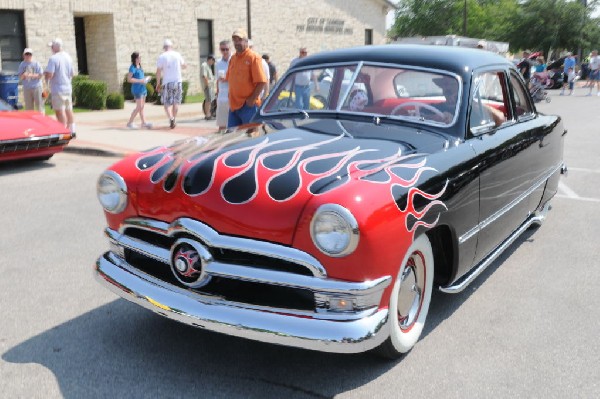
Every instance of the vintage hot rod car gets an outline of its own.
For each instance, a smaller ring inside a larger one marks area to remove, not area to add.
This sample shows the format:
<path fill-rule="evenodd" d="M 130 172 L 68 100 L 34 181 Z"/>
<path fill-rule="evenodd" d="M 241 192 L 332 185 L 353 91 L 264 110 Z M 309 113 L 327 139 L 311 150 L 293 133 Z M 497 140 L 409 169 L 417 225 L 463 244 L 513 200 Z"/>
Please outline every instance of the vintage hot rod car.
<path fill-rule="evenodd" d="M 11 105 L 0 99 L 0 162 L 30 159 L 36 159 L 43 160 L 51 158 L 56 153 L 62 151 L 74 136 L 67 128 L 54 119 L 34 111 L 17 112 Z"/>
<path fill-rule="evenodd" d="M 448 293 L 460 292 L 528 227 L 542 222 L 565 167 L 562 159 L 565 130 L 559 117 L 538 114 L 521 76 L 510 62 L 487 51 L 450 47 L 389 45 L 362 47 L 321 53 L 298 61 L 277 84 L 251 124 L 227 133 L 189 139 L 130 156 L 116 163 L 98 178 L 98 196 L 107 216 L 110 250 L 96 260 L 95 277 L 118 295 L 169 318 L 201 328 L 267 342 L 329 352 L 361 352 L 376 348 L 387 357 L 397 357 L 413 348 L 423 329 L 434 287 Z M 326 69 L 331 76 L 331 84 L 318 88 L 321 105 L 308 109 L 296 109 L 294 91 L 297 72 L 320 76 Z"/>

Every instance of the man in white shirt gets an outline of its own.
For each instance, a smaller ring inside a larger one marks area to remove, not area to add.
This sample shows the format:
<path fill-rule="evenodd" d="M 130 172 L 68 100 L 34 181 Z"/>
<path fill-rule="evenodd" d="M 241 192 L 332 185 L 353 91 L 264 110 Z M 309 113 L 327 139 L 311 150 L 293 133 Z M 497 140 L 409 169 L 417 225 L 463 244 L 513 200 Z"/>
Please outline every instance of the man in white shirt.
<path fill-rule="evenodd" d="M 57 38 L 48 44 L 52 49 L 53 54 L 49 59 L 48 64 L 44 72 L 44 76 L 50 87 L 52 96 L 52 106 L 58 121 L 65 125 L 71 132 L 75 133 L 72 96 L 72 79 L 74 75 L 73 63 L 71 57 L 63 49 L 63 43 L 61 39 Z"/>
<path fill-rule="evenodd" d="M 295 101 L 295 107 L 298 109 L 310 109 L 310 100 L 311 94 L 310 83 L 311 79 L 314 83 L 315 92 L 319 92 L 319 88 L 317 80 L 310 70 L 305 71 L 300 71 L 295 73 L 294 91 Z M 306 57 L 308 53 L 306 47 L 301 47 L 299 50 L 299 56 L 291 61 L 290 68 L 294 67 L 296 62 L 300 59 Z"/>
<path fill-rule="evenodd" d="M 594 86 L 596 86 L 598 93 L 597 95 L 600 96 L 600 57 L 597 50 L 593 50 L 589 61 L 590 75 L 590 89 L 587 95 L 591 97 Z"/>
<path fill-rule="evenodd" d="M 172 50 L 173 44 L 170 39 L 165 39 L 163 46 L 164 51 L 159 57 L 157 61 L 157 70 L 156 74 L 157 84 L 156 89 L 161 92 L 161 99 L 170 122 L 170 128 L 173 129 L 176 125 L 176 118 L 179 104 L 182 102 L 182 75 L 181 71 L 187 67 L 183 58 L 178 52 Z"/>
<path fill-rule="evenodd" d="M 262 59 L 262 67 L 264 72 L 267 79 L 266 85 L 264 90 L 262 91 L 261 92 L 260 97 L 261 99 L 265 99 L 268 95 L 270 90 L 270 70 L 268 64 L 266 60 Z M 248 47 L 254 51 L 254 46 L 252 40 L 248 40 Z"/>
<path fill-rule="evenodd" d="M 219 43 L 219 49 L 222 55 L 222 58 L 216 62 L 215 66 L 217 77 L 217 90 L 216 95 L 217 101 L 216 120 L 219 131 L 226 131 L 229 112 L 229 102 L 228 95 L 229 97 L 228 83 L 225 78 L 227 71 L 231 54 L 231 44 L 230 40 L 224 40 Z"/>

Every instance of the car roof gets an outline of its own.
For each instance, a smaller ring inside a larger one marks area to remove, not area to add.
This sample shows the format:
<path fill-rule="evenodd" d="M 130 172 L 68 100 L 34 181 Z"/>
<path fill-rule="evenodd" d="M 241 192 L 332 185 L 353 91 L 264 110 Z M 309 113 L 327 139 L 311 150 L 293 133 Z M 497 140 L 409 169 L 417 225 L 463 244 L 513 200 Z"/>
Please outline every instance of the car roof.
<path fill-rule="evenodd" d="M 513 67 L 509 60 L 490 51 L 460 47 L 425 45 L 391 45 L 374 45 L 364 46 L 320 52 L 304 58 L 298 59 L 293 68 L 303 67 L 318 64 L 341 63 L 362 61 L 376 63 L 385 63 L 416 66 L 450 71 L 466 78 L 472 71 L 483 67 L 495 65 L 505 65 L 509 67 Z"/>

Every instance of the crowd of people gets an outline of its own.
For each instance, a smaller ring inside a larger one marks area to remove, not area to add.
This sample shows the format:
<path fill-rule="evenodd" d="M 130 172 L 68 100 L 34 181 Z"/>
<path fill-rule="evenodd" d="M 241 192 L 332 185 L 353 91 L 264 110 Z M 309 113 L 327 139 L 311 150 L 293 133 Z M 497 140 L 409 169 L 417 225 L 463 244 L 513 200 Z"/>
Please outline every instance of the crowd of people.
<path fill-rule="evenodd" d="M 577 56 L 570 52 L 568 52 L 558 60 L 547 64 L 542 53 L 532 53 L 528 50 L 522 52 L 522 57 L 518 63 L 517 67 L 527 83 L 539 83 L 545 87 L 551 87 L 553 83 L 552 75 L 556 74 L 560 74 L 562 85 L 560 95 L 573 95 L 575 88 L 575 82 L 581 77 L 582 71 L 578 69 L 578 65 Z M 597 50 L 593 50 L 582 65 L 586 68 L 587 83 L 581 88 L 589 88 L 587 96 L 591 96 L 595 87 L 596 93 L 600 97 L 600 57 Z"/>
<path fill-rule="evenodd" d="M 277 69 L 268 54 L 260 55 L 253 50 L 253 45 L 244 29 L 237 29 L 232 33 L 231 40 L 226 39 L 219 42 L 219 50 L 222 56 L 218 60 L 211 54 L 200 66 L 200 80 L 204 99 L 202 105 L 205 120 L 215 120 L 219 130 L 223 131 L 249 122 L 252 118 L 278 78 Z M 182 70 L 187 67 L 182 55 L 173 50 L 172 40 L 166 39 L 163 44 L 163 53 L 158 57 L 156 76 L 157 81 L 156 89 L 160 94 L 171 128 L 175 128 L 178 108 L 182 101 Z M 130 128 L 138 128 L 133 122 L 138 114 L 141 118 L 143 127 L 150 128 L 151 124 L 145 122 L 143 108 L 146 94 L 145 85 L 147 81 L 139 63 L 140 55 L 136 51 L 132 56 L 132 64 L 129 71 L 128 80 L 132 84 L 131 89 L 136 102 L 136 106 L 127 125 Z"/>

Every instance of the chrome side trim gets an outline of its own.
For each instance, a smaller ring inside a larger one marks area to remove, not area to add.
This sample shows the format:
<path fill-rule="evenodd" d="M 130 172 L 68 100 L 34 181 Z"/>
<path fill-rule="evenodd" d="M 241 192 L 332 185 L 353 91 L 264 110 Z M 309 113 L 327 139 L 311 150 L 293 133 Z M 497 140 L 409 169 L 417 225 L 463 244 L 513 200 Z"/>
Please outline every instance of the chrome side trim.
<path fill-rule="evenodd" d="M 457 281 L 449 286 L 443 287 L 439 287 L 439 290 L 445 293 L 458 293 L 462 291 L 478 276 L 500 255 L 526 230 L 532 225 L 537 224 L 542 224 L 550 207 L 547 202 L 542 209 L 537 213 L 532 215 L 516 230 L 504 241 L 477 265 Z"/>
<path fill-rule="evenodd" d="M 126 263 L 114 256 L 103 255 L 97 261 L 95 267 L 95 278 L 104 286 L 123 298 L 171 319 L 193 326 L 221 333 L 264 342 L 326 352 L 345 353 L 357 353 L 367 351 L 381 344 L 389 335 L 388 309 L 380 309 L 365 317 L 354 320 L 330 320 L 243 307 L 238 304 L 226 302 L 218 298 L 196 294 L 184 289 L 168 284 L 136 270 Z"/>
<path fill-rule="evenodd" d="M 169 224 L 162 222 L 139 218 L 132 218 L 126 220 L 119 230 L 122 234 L 128 226 L 146 230 L 168 236 L 174 236 L 180 233 L 187 233 L 196 237 L 209 246 L 244 252 L 256 255 L 264 256 L 300 264 L 310 270 L 314 276 L 325 278 L 327 274 L 325 269 L 317 259 L 302 251 L 293 248 L 271 243 L 249 239 L 222 235 L 204 223 L 188 218 L 184 218 L 178 219 Z"/>
<path fill-rule="evenodd" d="M 459 245 L 462 244 L 501 217 L 526 198 L 543 184 L 555 173 L 563 167 L 563 163 L 560 164 L 551 169 L 547 174 L 531 186 L 528 190 L 496 212 L 484 220 L 461 236 L 458 238 Z"/>

